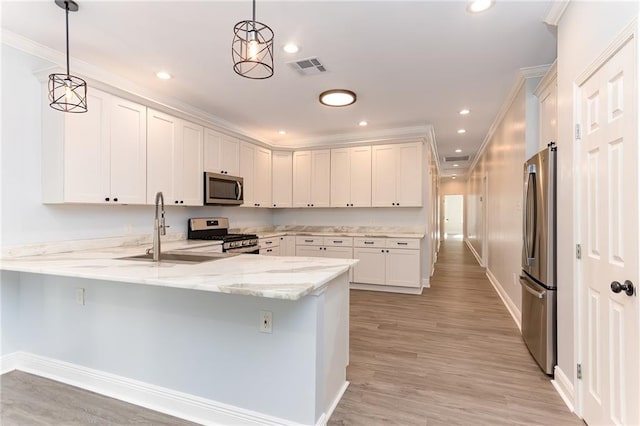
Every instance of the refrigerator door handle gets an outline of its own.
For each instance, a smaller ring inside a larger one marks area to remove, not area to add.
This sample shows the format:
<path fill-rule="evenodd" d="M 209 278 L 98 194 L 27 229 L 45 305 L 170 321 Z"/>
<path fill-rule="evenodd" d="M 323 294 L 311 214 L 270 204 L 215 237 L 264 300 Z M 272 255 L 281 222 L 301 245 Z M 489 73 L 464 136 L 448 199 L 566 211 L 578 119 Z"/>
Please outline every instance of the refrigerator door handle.
<path fill-rule="evenodd" d="M 532 288 L 527 284 L 526 285 L 525 277 L 519 277 L 521 278 L 520 282 L 522 287 L 528 292 L 534 296 L 539 299 L 544 299 L 546 295 L 546 291 L 539 292 Z"/>
<path fill-rule="evenodd" d="M 534 253 L 535 247 L 535 240 L 537 229 L 537 199 L 536 176 L 536 169 L 535 165 L 529 165 L 528 170 L 528 175 L 525 202 L 525 213 L 524 228 L 526 263 L 529 266 L 533 266 L 535 259 Z M 531 221 L 533 225 L 533 229 L 530 229 Z M 531 206 L 531 199 L 533 202 L 533 206 Z M 531 197 L 531 192 L 534 195 Z"/>

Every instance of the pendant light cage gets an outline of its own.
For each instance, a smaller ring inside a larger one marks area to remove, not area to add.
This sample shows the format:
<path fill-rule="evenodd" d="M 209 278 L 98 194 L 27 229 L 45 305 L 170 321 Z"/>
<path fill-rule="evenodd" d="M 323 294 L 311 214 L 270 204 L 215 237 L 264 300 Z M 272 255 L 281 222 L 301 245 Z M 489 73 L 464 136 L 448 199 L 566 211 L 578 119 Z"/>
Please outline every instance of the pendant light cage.
<path fill-rule="evenodd" d="M 232 54 L 234 65 L 234 71 L 241 76 L 252 79 L 265 79 L 271 77 L 274 73 L 274 61 L 273 46 L 274 34 L 270 27 L 257 21 L 246 20 L 237 23 L 234 28 L 234 37 L 232 47 Z"/>
<path fill-rule="evenodd" d="M 274 34 L 270 27 L 260 22 L 256 21 L 256 0 L 252 0 L 252 20 L 239 21 L 234 28 L 234 37 L 232 45 L 232 56 L 234 64 L 234 71 L 241 76 L 252 79 L 265 79 L 271 77 L 274 73 L 274 65 L 273 44 Z"/>
<path fill-rule="evenodd" d="M 58 73 L 50 74 L 48 87 L 49 93 L 49 104 L 51 108 L 64 112 L 77 113 L 87 112 L 87 84 L 85 80 L 76 76 L 70 75 L 69 56 L 69 11 L 75 12 L 79 10 L 78 4 L 72 0 L 55 0 L 55 3 L 61 8 L 65 10 L 66 18 L 66 74 Z"/>
<path fill-rule="evenodd" d="M 68 74 L 59 74 L 50 74 L 48 87 L 49 91 L 49 105 L 54 109 L 65 112 L 76 113 L 80 113 L 87 112 L 87 85 L 84 79 Z"/>

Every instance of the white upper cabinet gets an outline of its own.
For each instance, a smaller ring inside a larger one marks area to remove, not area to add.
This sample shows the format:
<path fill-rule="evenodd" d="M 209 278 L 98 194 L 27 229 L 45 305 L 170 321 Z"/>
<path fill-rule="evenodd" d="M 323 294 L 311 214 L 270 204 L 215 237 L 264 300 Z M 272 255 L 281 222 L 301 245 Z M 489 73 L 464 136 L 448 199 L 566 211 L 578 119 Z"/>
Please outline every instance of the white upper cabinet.
<path fill-rule="evenodd" d="M 313 151 L 298 151 L 293 153 L 293 207 L 329 207 L 330 205 L 331 154 L 330 150 L 315 150 Z"/>
<path fill-rule="evenodd" d="M 539 141 L 536 152 L 545 149 L 550 142 L 557 142 L 557 69 L 555 63 L 543 78 L 534 93 L 538 97 L 539 103 Z M 533 155 L 533 151 L 529 154 Z"/>
<path fill-rule="evenodd" d="M 42 177 L 43 193 L 43 203 L 107 203 L 144 204 L 146 192 L 146 107 L 127 101 L 92 88 L 88 93 L 89 112 L 82 114 L 66 114 L 55 111 L 46 106 L 43 111 L 43 173 Z"/>
<path fill-rule="evenodd" d="M 273 207 L 292 207 L 292 186 L 293 164 L 293 152 L 277 151 L 272 151 L 272 197 Z"/>
<path fill-rule="evenodd" d="M 203 205 L 203 162 L 202 158 L 204 129 L 202 127 L 161 112 L 149 109 L 147 128 L 148 133 L 147 156 L 147 204 L 154 204 L 156 192 L 163 192 L 165 204 L 190 205 Z"/>
<path fill-rule="evenodd" d="M 239 140 L 235 138 L 216 132 L 210 129 L 205 129 L 204 142 L 204 171 L 222 174 L 226 174 L 235 176 L 239 176 Z"/>
<path fill-rule="evenodd" d="M 331 207 L 371 207 L 371 146 L 364 146 L 362 147 L 331 149 Z"/>
<path fill-rule="evenodd" d="M 372 146 L 372 205 L 376 207 L 422 207 L 422 144 L 417 143 Z"/>
<path fill-rule="evenodd" d="M 240 142 L 239 170 L 239 176 L 243 178 L 243 183 L 244 201 L 243 206 L 248 207 L 271 207 L 271 150 L 245 142 Z"/>

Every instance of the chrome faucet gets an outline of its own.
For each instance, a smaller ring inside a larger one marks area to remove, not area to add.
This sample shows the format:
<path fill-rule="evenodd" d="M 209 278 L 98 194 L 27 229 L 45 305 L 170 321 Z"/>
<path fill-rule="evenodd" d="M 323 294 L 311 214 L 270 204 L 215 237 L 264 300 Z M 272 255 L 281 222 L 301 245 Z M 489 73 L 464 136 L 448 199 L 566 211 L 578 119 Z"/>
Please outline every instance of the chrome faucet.
<path fill-rule="evenodd" d="M 166 230 L 169 226 L 165 224 L 165 217 L 164 198 L 162 192 L 157 192 L 155 198 L 155 219 L 154 223 L 153 244 L 152 250 L 153 256 L 153 261 L 157 263 L 160 259 L 161 251 L 161 235 L 166 235 Z M 159 204 L 161 207 L 160 217 L 159 215 Z"/>

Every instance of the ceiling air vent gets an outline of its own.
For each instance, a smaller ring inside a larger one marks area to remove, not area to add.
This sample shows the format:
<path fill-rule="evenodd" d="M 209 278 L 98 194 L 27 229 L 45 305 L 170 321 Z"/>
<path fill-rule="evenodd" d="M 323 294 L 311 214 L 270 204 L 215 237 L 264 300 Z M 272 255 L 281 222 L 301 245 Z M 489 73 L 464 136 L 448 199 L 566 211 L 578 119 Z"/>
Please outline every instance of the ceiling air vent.
<path fill-rule="evenodd" d="M 445 162 L 458 162 L 467 161 L 469 160 L 469 156 L 467 155 L 465 156 L 451 156 L 449 157 L 445 156 L 444 159 Z"/>
<path fill-rule="evenodd" d="M 310 58 L 298 60 L 291 62 L 287 64 L 302 75 L 310 75 L 321 74 L 327 71 L 324 66 L 317 57 Z"/>

